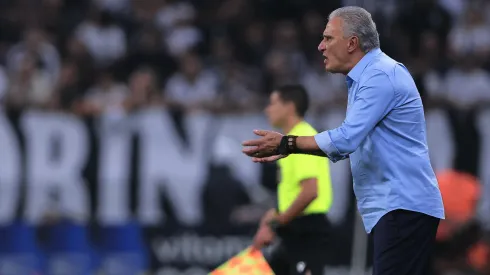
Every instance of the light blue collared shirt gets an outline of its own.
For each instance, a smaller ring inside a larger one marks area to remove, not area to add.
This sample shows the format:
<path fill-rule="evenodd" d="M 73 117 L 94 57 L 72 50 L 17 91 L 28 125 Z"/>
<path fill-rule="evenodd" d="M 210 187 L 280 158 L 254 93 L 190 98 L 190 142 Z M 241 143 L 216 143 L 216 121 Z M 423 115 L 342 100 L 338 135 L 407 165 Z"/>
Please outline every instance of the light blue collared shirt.
<path fill-rule="evenodd" d="M 350 158 L 354 187 L 358 208 L 363 219 L 366 231 L 369 233 L 384 214 L 395 209 L 404 209 L 423 213 L 439 218 L 444 219 L 444 209 L 441 195 L 435 175 L 430 162 L 426 136 L 426 126 L 422 102 L 414 81 L 406 67 L 391 58 L 378 49 L 373 49 L 365 55 L 349 73 L 346 78 L 348 90 L 348 104 L 346 118 L 340 127 L 317 134 L 314 140 L 333 162 Z"/>

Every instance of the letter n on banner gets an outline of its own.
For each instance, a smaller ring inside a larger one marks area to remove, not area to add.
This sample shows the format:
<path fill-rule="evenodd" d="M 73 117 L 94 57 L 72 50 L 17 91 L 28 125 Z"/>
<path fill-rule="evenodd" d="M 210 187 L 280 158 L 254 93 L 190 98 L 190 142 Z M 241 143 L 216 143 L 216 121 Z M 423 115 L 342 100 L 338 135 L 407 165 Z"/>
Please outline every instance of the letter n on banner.
<path fill-rule="evenodd" d="M 176 212 L 177 219 L 182 223 L 188 225 L 195 225 L 201 222 L 203 218 L 202 207 L 202 190 L 207 174 L 207 161 L 204 157 L 205 138 L 198 139 L 194 137 L 203 136 L 207 128 L 198 126 L 209 122 L 209 117 L 205 115 L 194 116 L 186 118 L 188 134 L 193 136 L 190 140 L 190 148 L 185 145 L 176 131 L 171 116 L 165 110 L 157 109 L 148 109 L 138 114 L 135 124 L 140 138 L 139 191 L 138 217 L 146 224 L 154 224 L 163 220 L 165 216 L 161 209 L 160 196 L 163 190 Z"/>

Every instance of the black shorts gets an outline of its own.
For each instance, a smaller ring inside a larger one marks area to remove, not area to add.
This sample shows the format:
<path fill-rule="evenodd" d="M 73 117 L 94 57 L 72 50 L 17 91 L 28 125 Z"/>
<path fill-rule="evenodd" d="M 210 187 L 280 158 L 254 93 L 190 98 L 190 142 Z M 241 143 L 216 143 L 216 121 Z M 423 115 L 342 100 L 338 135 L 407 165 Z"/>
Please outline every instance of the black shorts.
<path fill-rule="evenodd" d="M 322 275 L 326 264 L 326 255 L 328 251 L 328 241 L 331 226 L 325 214 L 315 214 L 300 217 L 291 222 L 288 226 L 278 229 L 277 234 L 280 240 L 267 258 L 269 264 L 276 275 Z"/>
<path fill-rule="evenodd" d="M 431 275 L 430 269 L 436 234 L 440 219 L 422 213 L 403 210 L 394 210 L 384 215 L 372 230 L 374 248 L 373 275 Z"/>

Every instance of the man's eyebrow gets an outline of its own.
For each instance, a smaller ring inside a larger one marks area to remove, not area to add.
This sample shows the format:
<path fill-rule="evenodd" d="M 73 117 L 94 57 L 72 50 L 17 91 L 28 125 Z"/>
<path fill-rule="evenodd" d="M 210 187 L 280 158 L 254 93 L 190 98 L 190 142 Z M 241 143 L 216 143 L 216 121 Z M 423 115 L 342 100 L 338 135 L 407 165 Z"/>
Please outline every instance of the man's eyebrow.
<path fill-rule="evenodd" d="M 322 38 L 332 38 L 332 36 L 327 34 L 322 34 Z"/>

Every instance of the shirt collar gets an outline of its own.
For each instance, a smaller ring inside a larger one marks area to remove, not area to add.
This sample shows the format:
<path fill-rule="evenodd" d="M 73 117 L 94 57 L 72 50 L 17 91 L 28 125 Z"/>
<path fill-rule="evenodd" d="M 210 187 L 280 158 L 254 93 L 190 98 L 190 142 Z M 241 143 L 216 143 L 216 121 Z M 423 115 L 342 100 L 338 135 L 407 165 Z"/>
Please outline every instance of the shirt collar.
<path fill-rule="evenodd" d="M 358 82 L 362 73 L 369 63 L 377 56 L 382 52 L 380 48 L 377 48 L 370 50 L 351 70 L 347 75 L 347 79 L 353 81 Z"/>

